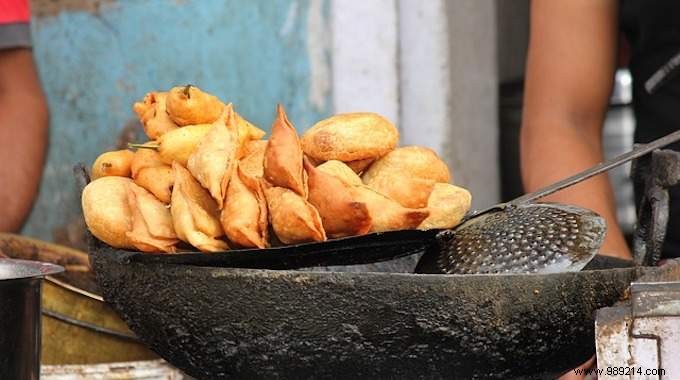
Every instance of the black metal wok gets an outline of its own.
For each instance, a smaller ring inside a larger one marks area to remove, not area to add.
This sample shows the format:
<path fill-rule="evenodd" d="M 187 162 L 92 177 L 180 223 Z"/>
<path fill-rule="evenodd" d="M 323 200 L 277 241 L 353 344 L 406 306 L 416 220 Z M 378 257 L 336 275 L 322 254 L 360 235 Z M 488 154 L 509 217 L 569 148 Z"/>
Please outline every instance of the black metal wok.
<path fill-rule="evenodd" d="M 539 378 L 557 375 L 587 360 L 594 352 L 593 313 L 599 308 L 612 305 L 623 297 L 631 281 L 644 273 L 658 269 L 628 268 L 536 275 L 428 275 L 384 273 L 356 273 L 235 269 L 131 261 L 128 253 L 112 248 L 93 239 L 91 260 L 105 298 L 121 315 L 137 335 L 164 359 L 193 376 L 202 379 L 266 377 L 295 378 L 363 377 L 380 378 Z"/>

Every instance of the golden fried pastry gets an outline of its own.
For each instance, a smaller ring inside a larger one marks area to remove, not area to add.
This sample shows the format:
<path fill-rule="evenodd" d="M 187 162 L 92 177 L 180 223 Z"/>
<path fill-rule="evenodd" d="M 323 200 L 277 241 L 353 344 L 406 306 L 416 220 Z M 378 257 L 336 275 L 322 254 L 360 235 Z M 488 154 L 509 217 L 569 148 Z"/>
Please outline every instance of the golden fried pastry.
<path fill-rule="evenodd" d="M 251 141 L 256 141 L 261 139 L 266 133 L 266 132 L 258 128 L 234 111 L 236 124 L 238 128 L 238 133 L 239 143 L 240 149 L 238 158 L 243 157 L 246 153 L 246 144 Z"/>
<path fill-rule="evenodd" d="M 159 153 L 155 150 L 142 148 L 137 150 L 134 154 L 131 165 L 131 171 L 132 177 L 135 183 L 149 191 L 157 198 L 165 204 L 169 204 L 171 200 L 171 192 L 174 179 L 174 174 L 171 166 L 166 164 L 162 161 Z"/>
<path fill-rule="evenodd" d="M 367 186 L 388 197 L 398 202 L 403 206 L 409 208 L 422 208 L 427 206 L 428 199 L 436 182 L 433 180 L 407 176 L 399 174 L 386 173 L 386 174 L 374 177 L 369 181 L 365 181 Z"/>
<path fill-rule="evenodd" d="M 89 183 L 84 189 L 82 193 L 81 201 L 85 222 L 91 233 L 100 240 L 115 248 L 134 249 L 134 246 L 128 237 L 127 232 L 132 230 L 133 224 L 132 214 L 128 202 L 128 188 L 133 182 L 129 178 L 114 176 L 109 176 L 97 179 Z"/>
<path fill-rule="evenodd" d="M 171 214 L 169 209 L 149 192 L 141 187 L 131 183 L 128 187 L 128 204 L 131 211 L 133 222 L 131 231 L 127 231 L 127 236 L 134 247 L 143 252 L 166 252 L 170 253 L 175 252 L 175 246 L 179 241 L 175 233 Z"/>
<path fill-rule="evenodd" d="M 370 159 L 366 159 L 350 161 L 346 162 L 347 166 L 351 168 L 355 173 L 359 173 L 360 174 L 364 172 L 375 160 L 374 158 L 368 158 Z"/>
<path fill-rule="evenodd" d="M 261 184 L 259 180 L 244 173 L 237 162 L 227 189 L 225 205 L 221 213 L 220 219 L 227 238 L 231 241 L 243 247 L 250 248 L 264 248 L 268 246 L 268 221 L 267 204 Z"/>
<path fill-rule="evenodd" d="M 316 169 L 335 176 L 347 184 L 352 185 L 362 185 L 363 183 L 360 177 L 347 165 L 341 161 L 335 160 L 329 160 L 320 165 L 316 167 Z"/>
<path fill-rule="evenodd" d="M 166 102 L 167 112 L 170 117 L 177 125 L 182 126 L 201 124 L 209 124 L 215 122 L 223 112 L 224 105 L 216 96 L 203 92 L 197 87 L 190 85 L 175 87 L 169 91 Z"/>
<path fill-rule="evenodd" d="M 91 175 L 92 179 L 108 176 L 113 176 L 130 177 L 131 173 L 131 164 L 134 153 L 128 150 L 120 150 L 116 151 L 112 151 L 101 154 L 95 161 L 91 170 Z"/>
<path fill-rule="evenodd" d="M 219 212 L 216 203 L 209 194 L 193 177 L 189 171 L 174 161 L 173 166 L 175 177 L 171 201 L 171 213 L 175 231 L 179 239 L 189 243 L 201 251 L 206 252 L 217 252 L 229 249 L 227 242 L 216 239 L 224 234 L 219 218 Z"/>
<path fill-rule="evenodd" d="M 333 116 L 317 123 L 302 136 L 302 146 L 305 153 L 318 163 L 329 160 L 338 160 L 346 162 L 359 160 L 374 159 L 384 155 L 396 147 L 399 137 L 398 131 L 392 123 L 380 115 L 373 113 L 347 113 Z"/>
<path fill-rule="evenodd" d="M 187 161 L 187 167 L 191 173 L 210 193 L 217 203 L 219 209 L 222 209 L 228 183 L 232 175 L 233 167 L 239 147 L 238 132 L 233 111 L 231 104 L 225 107 L 225 114 L 215 122 L 209 132 L 205 135 Z"/>
<path fill-rule="evenodd" d="M 242 159 L 240 160 L 239 165 L 244 173 L 251 177 L 263 177 L 264 154 L 268 143 L 266 140 L 253 140 L 245 143 L 244 155 Z"/>
<path fill-rule="evenodd" d="M 420 223 L 428 217 L 429 213 L 428 209 L 411 209 L 401 206 L 398 202 L 375 191 L 366 186 L 353 186 L 354 198 L 360 202 L 365 203 L 372 219 L 372 226 L 370 232 L 376 232 L 396 230 L 414 229 L 420 225 Z"/>
<path fill-rule="evenodd" d="M 269 214 L 269 220 L 276 235 L 280 241 L 286 244 L 326 240 L 326 235 L 318 212 L 316 208 L 295 192 L 286 188 L 280 187 L 273 187 L 263 180 L 262 182 L 268 206 Z"/>
<path fill-rule="evenodd" d="M 159 166 L 145 167 L 140 170 L 134 178 L 135 183 L 153 194 L 157 199 L 168 205 L 171 201 L 172 188 L 174 183 L 174 173 L 171 166 L 164 164 Z"/>
<path fill-rule="evenodd" d="M 387 154 L 375 162 L 366 170 L 362 176 L 364 183 L 370 185 L 374 181 L 376 177 L 389 174 L 395 176 L 410 177 L 426 179 L 445 183 L 450 182 L 451 176 L 448 167 L 434 151 L 428 148 L 416 146 L 407 146 L 398 148 Z"/>
<path fill-rule="evenodd" d="M 156 149 L 157 143 L 153 141 L 151 141 L 141 145 L 141 147 L 147 147 L 145 148 L 140 148 L 135 151 L 131 163 L 131 173 L 133 180 L 138 175 L 141 170 L 145 168 L 166 165 L 163 161 L 159 153 Z"/>
<path fill-rule="evenodd" d="M 284 108 L 279 104 L 277 107 L 277 117 L 272 126 L 272 132 L 265 151 L 264 160 L 264 178 L 274 186 L 287 188 L 294 191 L 301 196 L 306 197 L 306 188 L 302 161 L 303 155 L 299 139 L 297 134 L 294 128 L 287 118 Z"/>
<path fill-rule="evenodd" d="M 158 150 L 164 163 L 170 165 L 174 161 L 179 162 L 182 166 L 186 166 L 190 155 L 194 152 L 200 142 L 213 126 L 212 124 L 199 124 L 188 126 L 174 130 L 163 135 L 158 140 Z"/>
<path fill-rule="evenodd" d="M 146 134 L 150 139 L 155 140 L 165 133 L 178 128 L 178 127 L 169 116 L 166 110 L 166 106 L 167 92 L 151 92 L 146 94 L 142 102 L 138 102 L 134 103 L 133 108 L 134 112 L 138 115 Z"/>
<path fill-rule="evenodd" d="M 431 214 L 417 227 L 422 230 L 453 228 L 459 224 L 464 216 L 470 208 L 471 202 L 471 195 L 466 189 L 446 183 L 436 183 L 428 201 L 428 208 Z"/>
<path fill-rule="evenodd" d="M 332 175 L 316 168 L 307 160 L 304 161 L 305 169 L 308 175 L 309 195 L 308 201 L 317 209 L 321 218 L 324 230 L 329 237 L 340 237 L 366 234 L 371 229 L 371 218 L 366 204 L 356 200 L 351 185 Z"/>

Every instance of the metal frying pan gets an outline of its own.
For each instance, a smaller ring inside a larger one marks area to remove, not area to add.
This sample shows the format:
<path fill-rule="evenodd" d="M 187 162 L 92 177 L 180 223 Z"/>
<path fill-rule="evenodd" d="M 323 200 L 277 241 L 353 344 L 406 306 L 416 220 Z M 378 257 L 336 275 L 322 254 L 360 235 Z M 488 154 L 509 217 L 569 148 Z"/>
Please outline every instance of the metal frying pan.
<path fill-rule="evenodd" d="M 157 262 L 126 262 L 127 253 L 93 241 L 90 253 L 97 280 L 106 300 L 118 311 L 136 335 L 167 361 L 199 379 L 248 378 L 356 378 L 553 378 L 583 362 L 594 353 L 594 310 L 612 305 L 625 296 L 629 284 L 641 275 L 664 270 L 660 268 L 629 268 L 546 274 L 441 275 L 256 270 L 168 264 Z M 599 256 L 590 263 L 596 270 Z"/>

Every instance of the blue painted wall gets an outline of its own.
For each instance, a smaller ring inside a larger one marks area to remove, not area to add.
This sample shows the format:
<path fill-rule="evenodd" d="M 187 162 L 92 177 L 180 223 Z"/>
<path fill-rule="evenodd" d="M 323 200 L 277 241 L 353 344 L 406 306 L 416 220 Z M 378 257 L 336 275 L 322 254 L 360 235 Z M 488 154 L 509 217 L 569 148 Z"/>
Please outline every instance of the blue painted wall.
<path fill-rule="evenodd" d="M 308 17 L 316 17 L 325 23 L 328 16 L 328 1 L 302 0 L 231 1 L 221 0 L 131 0 L 103 1 L 98 9 L 73 6 L 77 1 L 69 0 L 71 4 L 58 11 L 43 12 L 35 2 L 32 27 L 35 55 L 51 113 L 49 153 L 39 197 L 23 233 L 47 240 L 78 239 L 79 201 L 72 174 L 72 167 L 77 162 L 91 163 L 101 151 L 115 149 L 122 136 L 134 129 L 142 140 L 141 130 L 134 127 L 136 119 L 131 110 L 132 103 L 151 90 L 164 90 L 178 84 L 192 83 L 234 104 L 239 113 L 264 129 L 269 129 L 276 103 L 284 103 L 293 122 L 301 131 L 329 114 L 332 103 L 328 91 L 323 92 L 321 101 L 310 92 L 315 85 L 312 73 L 328 73 L 330 69 L 314 70 L 312 66 L 320 62 L 310 60 L 310 49 L 324 49 L 322 64 L 329 65 L 326 46 L 318 46 L 319 38 L 310 47 Z"/>

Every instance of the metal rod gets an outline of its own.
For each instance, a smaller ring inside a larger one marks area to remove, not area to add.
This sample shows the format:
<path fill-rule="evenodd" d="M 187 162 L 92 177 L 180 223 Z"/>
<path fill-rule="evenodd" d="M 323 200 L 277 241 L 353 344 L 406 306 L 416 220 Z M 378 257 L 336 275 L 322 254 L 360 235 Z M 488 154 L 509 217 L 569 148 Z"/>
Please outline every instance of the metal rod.
<path fill-rule="evenodd" d="M 42 308 L 42 314 L 47 316 L 61 321 L 70 324 L 119 338 L 139 343 L 140 341 L 135 335 L 110 329 L 103 327 L 87 322 L 76 319 L 70 317 L 55 311 L 49 310 Z"/>
<path fill-rule="evenodd" d="M 515 205 L 532 202 L 570 186 L 602 173 L 627 162 L 647 154 L 657 149 L 680 140 L 680 129 L 663 137 L 646 144 L 639 146 L 633 150 L 601 163 L 586 170 L 560 181 L 531 193 L 526 194 L 511 201 L 508 203 Z"/>

